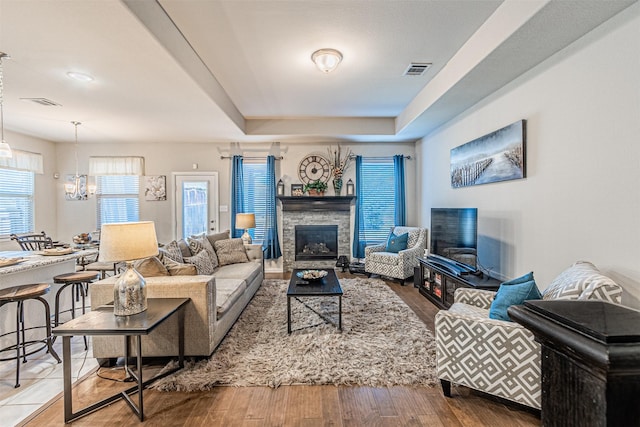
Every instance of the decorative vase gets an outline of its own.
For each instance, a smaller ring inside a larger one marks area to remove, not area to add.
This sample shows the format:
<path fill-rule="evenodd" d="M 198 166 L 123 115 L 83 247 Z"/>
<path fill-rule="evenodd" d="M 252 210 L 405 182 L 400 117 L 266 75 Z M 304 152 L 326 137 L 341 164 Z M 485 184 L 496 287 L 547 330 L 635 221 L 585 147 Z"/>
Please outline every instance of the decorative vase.
<path fill-rule="evenodd" d="M 335 193 L 336 196 L 340 196 L 342 187 L 343 185 L 343 181 L 341 176 L 334 177 L 333 181 L 333 185 Z"/>

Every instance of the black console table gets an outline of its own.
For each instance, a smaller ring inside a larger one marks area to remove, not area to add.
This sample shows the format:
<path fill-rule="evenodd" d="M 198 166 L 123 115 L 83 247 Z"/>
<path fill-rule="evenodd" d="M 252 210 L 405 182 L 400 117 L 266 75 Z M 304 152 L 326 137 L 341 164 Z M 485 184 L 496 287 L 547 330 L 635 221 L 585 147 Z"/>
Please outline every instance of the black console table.
<path fill-rule="evenodd" d="M 454 293 L 456 289 L 461 287 L 497 291 L 500 285 L 499 281 L 488 276 L 460 275 L 442 265 L 431 262 L 427 259 L 418 258 L 419 266 L 414 269 L 414 285 L 418 288 L 420 293 L 440 308 L 445 309 L 449 308 L 454 301 Z"/>
<path fill-rule="evenodd" d="M 532 331 L 542 348 L 542 421 L 544 426 L 640 426 L 640 312 L 607 302 L 597 301 L 528 301 L 520 306 L 513 306 L 508 309 L 509 317 Z"/>

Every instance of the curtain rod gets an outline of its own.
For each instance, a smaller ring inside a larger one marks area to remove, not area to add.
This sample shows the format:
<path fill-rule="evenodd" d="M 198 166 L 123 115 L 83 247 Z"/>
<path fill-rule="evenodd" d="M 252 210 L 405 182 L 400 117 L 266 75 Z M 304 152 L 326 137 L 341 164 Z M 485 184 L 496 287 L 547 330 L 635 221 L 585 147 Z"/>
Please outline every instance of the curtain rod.
<path fill-rule="evenodd" d="M 393 158 L 393 156 L 384 156 L 380 157 L 370 156 L 362 156 L 368 158 L 379 159 L 392 160 Z M 410 160 L 413 158 L 409 155 L 403 155 L 403 158 Z M 348 157 L 351 159 L 355 159 L 357 155 L 353 154 Z"/>
<path fill-rule="evenodd" d="M 253 156 L 255 157 L 247 156 L 240 156 L 244 158 L 242 159 L 255 160 L 260 160 L 265 159 L 268 157 L 266 156 L 261 157 L 259 156 Z M 220 156 L 220 159 L 231 159 L 234 157 L 232 156 Z M 276 155 L 275 160 L 282 160 L 285 158 L 282 156 L 277 156 Z"/>

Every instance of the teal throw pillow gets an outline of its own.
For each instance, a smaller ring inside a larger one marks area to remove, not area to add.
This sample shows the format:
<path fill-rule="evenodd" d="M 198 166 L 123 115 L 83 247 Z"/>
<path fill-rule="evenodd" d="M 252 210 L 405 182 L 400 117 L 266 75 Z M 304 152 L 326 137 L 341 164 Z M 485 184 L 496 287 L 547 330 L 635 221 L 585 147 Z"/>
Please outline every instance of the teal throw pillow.
<path fill-rule="evenodd" d="M 501 285 L 510 285 L 519 284 L 530 281 L 534 280 L 533 272 L 530 272 L 524 275 L 505 282 L 501 283 Z"/>
<path fill-rule="evenodd" d="M 396 234 L 391 233 L 387 241 L 385 252 L 399 253 L 399 251 L 407 249 L 408 239 L 408 233 L 405 233 L 399 236 L 394 235 Z"/>
<path fill-rule="evenodd" d="M 507 321 L 511 321 L 506 310 L 512 305 L 520 305 L 526 300 L 534 300 L 541 299 L 541 295 L 534 280 L 529 281 L 517 284 L 501 284 L 497 293 L 491 305 L 489 312 L 489 318 Z"/>

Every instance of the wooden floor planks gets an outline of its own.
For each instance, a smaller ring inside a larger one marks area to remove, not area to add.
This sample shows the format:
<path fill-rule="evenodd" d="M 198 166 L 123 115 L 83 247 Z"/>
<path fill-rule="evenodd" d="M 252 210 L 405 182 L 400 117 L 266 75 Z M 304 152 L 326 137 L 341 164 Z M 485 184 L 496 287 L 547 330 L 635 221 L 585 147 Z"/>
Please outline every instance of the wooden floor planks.
<path fill-rule="evenodd" d="M 413 387 L 383 387 L 305 386 L 284 386 L 274 389 L 266 387 L 217 387 L 210 391 L 194 393 L 167 393 L 150 390 L 145 391 L 145 426 L 247 426 L 294 426 L 298 427 L 339 426 L 349 427 L 396 426 L 474 427 L 480 426 L 505 427 L 519 426 L 524 427 L 540 425 L 540 416 L 519 406 L 461 387 L 452 387 L 452 398 L 444 398 L 439 386 L 433 388 Z M 140 424 L 137 418 L 123 401 L 118 402 L 74 422 L 73 426 L 135 426 Z M 91 376 L 75 387 L 74 409 L 129 386 L 132 383 L 118 383 Z M 389 285 L 432 330 L 437 309 L 410 285 L 404 286 L 388 281 Z M 63 403 L 61 397 L 25 423 L 29 426 L 63 426 Z M 356 277 L 341 272 L 338 277 Z M 269 278 L 287 278 L 280 275 L 270 275 Z"/>

